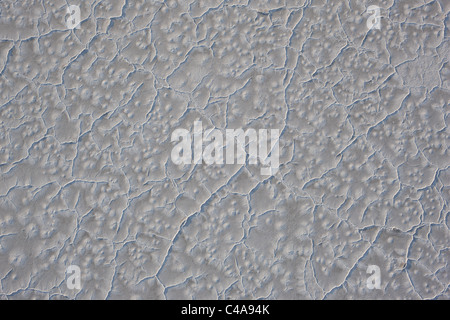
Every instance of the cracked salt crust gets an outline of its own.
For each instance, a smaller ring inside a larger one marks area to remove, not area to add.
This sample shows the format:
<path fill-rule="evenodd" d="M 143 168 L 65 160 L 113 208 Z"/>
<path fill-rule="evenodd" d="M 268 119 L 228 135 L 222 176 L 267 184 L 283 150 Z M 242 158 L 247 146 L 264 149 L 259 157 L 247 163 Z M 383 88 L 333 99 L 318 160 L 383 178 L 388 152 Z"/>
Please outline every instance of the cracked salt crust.
<path fill-rule="evenodd" d="M 405 0 L 401 1 L 243 1 L 69 1 L 81 7 L 80 29 L 68 30 L 65 24 L 67 1 L 2 1 L 0 5 L 0 295 L 1 299 L 165 299 L 240 299 L 244 298 L 293 299 L 449 299 L 450 191 L 449 144 L 449 72 L 448 1 Z M 261 176 L 257 166 L 175 166 L 170 158 L 170 135 L 176 128 L 192 128 L 194 121 L 223 130 L 229 128 L 280 129 L 280 169 L 274 177 Z M 381 30 L 366 30 L 366 8 L 373 3 L 381 8 Z M 82 290 L 68 290 L 65 271 L 69 265 L 80 266 Z M 371 290 L 366 287 L 368 265 L 381 267 L 381 289 Z"/>

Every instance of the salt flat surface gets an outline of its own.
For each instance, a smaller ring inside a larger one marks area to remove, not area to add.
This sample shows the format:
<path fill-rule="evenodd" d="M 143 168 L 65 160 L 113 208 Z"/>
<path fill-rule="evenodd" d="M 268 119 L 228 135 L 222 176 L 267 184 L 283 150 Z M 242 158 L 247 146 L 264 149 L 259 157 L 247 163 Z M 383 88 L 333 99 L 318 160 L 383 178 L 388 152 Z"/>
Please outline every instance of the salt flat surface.
<path fill-rule="evenodd" d="M 399 0 L 370 1 L 342 0 L 125 1 L 1 0 L 0 9 L 0 299 L 245 299 L 450 299 L 450 212 L 449 121 L 450 80 L 449 1 Z M 202 121 L 204 127 L 224 130 L 229 128 L 280 129 L 280 169 L 272 176 L 263 176 L 258 165 L 240 164 L 176 166 L 171 159 L 171 133 L 178 128 L 192 128 L 194 121 Z M 67 4 L 80 6 L 81 25 L 74 29 L 67 28 Z M 73 264 L 81 269 L 81 289 L 69 289 L 66 269 Z M 380 6 L 381 28 L 367 29 L 368 5 Z M 367 267 L 376 264 L 381 272 L 380 289 L 369 289 Z"/>

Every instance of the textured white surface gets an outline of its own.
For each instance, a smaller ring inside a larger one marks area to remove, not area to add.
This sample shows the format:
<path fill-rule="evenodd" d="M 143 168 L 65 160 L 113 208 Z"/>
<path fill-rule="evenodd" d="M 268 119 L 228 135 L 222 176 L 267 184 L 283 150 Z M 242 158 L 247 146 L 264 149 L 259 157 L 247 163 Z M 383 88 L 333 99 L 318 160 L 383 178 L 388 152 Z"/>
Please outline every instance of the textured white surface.
<path fill-rule="evenodd" d="M 69 298 L 218 299 L 252 298 L 287 299 L 449 298 L 450 214 L 449 99 L 450 80 L 449 1 L 264 0 L 142 1 L 25 1 L 1 0 L 0 11 L 0 298 Z M 176 128 L 190 128 L 199 119 L 208 128 L 280 128 L 280 170 L 272 177 L 260 176 L 260 167 L 236 165 L 178 167 L 172 163 L 170 135 Z M 68 4 L 81 6 L 81 28 L 68 31 L 64 18 Z M 82 290 L 68 290 L 65 271 L 70 264 L 80 266 Z M 366 9 L 371 3 L 381 7 L 381 30 L 368 30 Z M 369 290 L 366 286 L 368 264 L 381 267 L 381 289 Z"/>

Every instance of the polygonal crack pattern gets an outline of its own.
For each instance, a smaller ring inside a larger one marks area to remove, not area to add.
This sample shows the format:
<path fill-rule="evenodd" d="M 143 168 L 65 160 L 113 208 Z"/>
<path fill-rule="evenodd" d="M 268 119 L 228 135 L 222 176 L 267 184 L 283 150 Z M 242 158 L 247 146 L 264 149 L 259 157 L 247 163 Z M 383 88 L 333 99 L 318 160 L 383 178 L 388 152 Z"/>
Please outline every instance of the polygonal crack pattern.
<path fill-rule="evenodd" d="M 129 1 L 1 0 L 0 13 L 0 299 L 431 299 L 449 299 L 450 267 L 450 184 L 449 129 L 450 73 L 449 2 L 445 0 L 316 1 L 312 0 L 205 0 Z M 202 121 L 204 128 L 231 129 L 239 128 L 280 129 L 280 167 L 273 176 L 263 176 L 258 165 L 240 164 L 177 166 L 171 159 L 171 133 L 178 128 L 192 129 L 194 121 Z M 80 25 L 72 30 L 66 26 L 68 4 L 80 6 Z M 381 28 L 367 29 L 368 5 L 380 7 Z M 377 265 L 381 272 L 380 289 L 370 289 L 367 284 L 369 265 Z M 80 266 L 81 289 L 68 287 L 67 266 Z"/>

